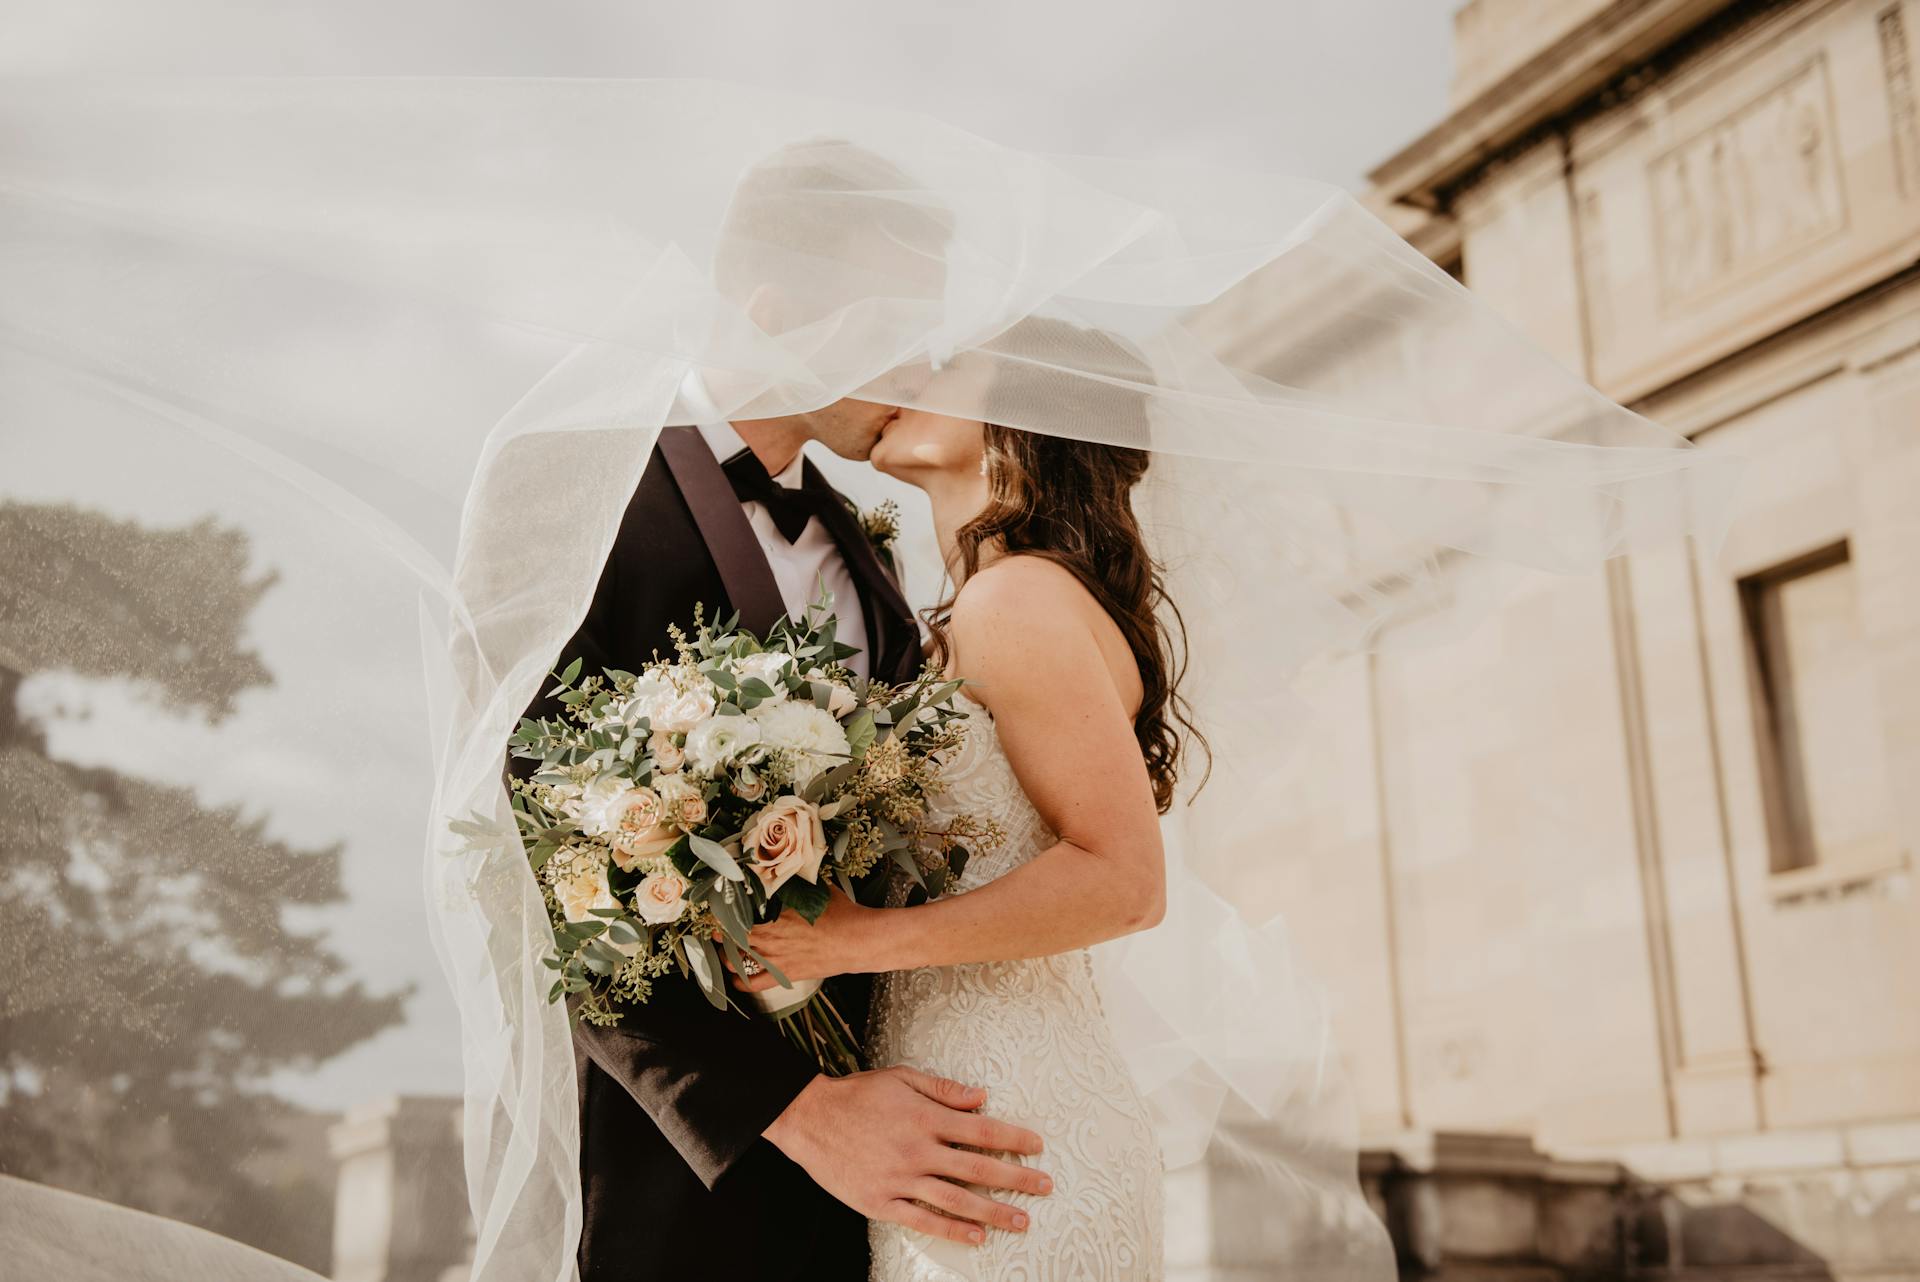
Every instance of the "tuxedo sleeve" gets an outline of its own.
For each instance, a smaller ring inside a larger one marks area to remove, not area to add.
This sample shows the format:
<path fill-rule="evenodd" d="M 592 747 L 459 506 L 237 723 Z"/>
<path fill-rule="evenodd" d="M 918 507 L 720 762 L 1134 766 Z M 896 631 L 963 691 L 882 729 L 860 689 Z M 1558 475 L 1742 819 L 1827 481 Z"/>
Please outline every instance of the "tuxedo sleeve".
<path fill-rule="evenodd" d="M 821 1070 L 789 1042 L 773 1021 L 714 1009 L 692 983 L 674 974 L 656 982 L 649 1002 L 622 1007 L 621 1023 L 607 1028 L 575 1023 L 575 1042 L 598 1067 L 627 1090 L 705 1186 L 712 1190 Z"/>

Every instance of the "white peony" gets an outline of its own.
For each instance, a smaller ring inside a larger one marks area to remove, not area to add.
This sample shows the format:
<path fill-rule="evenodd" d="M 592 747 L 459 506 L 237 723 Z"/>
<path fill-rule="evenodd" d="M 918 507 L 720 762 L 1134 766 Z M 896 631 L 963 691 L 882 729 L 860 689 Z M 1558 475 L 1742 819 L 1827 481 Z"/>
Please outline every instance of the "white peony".
<path fill-rule="evenodd" d="M 653 720 L 662 709 L 675 698 L 678 692 L 670 683 L 657 676 L 649 674 L 638 677 L 633 688 L 619 708 L 621 718 L 630 724 L 642 718 Z"/>
<path fill-rule="evenodd" d="M 795 755 L 795 781 L 803 786 L 820 773 L 848 759 L 851 751 L 845 731 L 832 714 L 809 703 L 790 701 L 754 711 L 752 715 L 759 723 L 761 740 L 767 747 L 787 750 Z"/>
<path fill-rule="evenodd" d="M 693 770 L 702 774 L 713 774 L 723 766 L 747 755 L 760 746 L 763 737 L 761 725 L 750 717 L 738 715 L 720 715 L 710 717 L 694 726 L 686 737 L 685 754 Z"/>
<path fill-rule="evenodd" d="M 673 734 L 688 734 L 705 719 L 712 716 L 716 706 L 710 687 L 703 686 L 678 693 L 669 700 L 660 703 L 650 718 L 652 729 Z"/>

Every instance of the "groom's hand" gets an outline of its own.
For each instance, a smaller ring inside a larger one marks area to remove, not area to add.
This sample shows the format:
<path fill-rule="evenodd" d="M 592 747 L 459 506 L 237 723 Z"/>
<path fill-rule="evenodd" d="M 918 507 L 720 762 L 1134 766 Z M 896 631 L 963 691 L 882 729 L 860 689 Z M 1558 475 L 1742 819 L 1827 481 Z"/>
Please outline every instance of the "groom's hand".
<path fill-rule="evenodd" d="M 870 1219 L 891 1221 L 948 1240 L 977 1244 L 984 1241 L 984 1227 L 1025 1231 L 1026 1214 L 962 1187 L 962 1183 L 1037 1195 L 1051 1193 L 1052 1180 L 1040 1171 L 955 1146 L 1037 1156 L 1043 1149 L 1041 1137 L 1033 1132 L 976 1114 L 987 1098 L 982 1090 L 901 1066 L 836 1078 L 817 1076 L 765 1131 L 765 1137 L 803 1168 L 824 1190 Z"/>

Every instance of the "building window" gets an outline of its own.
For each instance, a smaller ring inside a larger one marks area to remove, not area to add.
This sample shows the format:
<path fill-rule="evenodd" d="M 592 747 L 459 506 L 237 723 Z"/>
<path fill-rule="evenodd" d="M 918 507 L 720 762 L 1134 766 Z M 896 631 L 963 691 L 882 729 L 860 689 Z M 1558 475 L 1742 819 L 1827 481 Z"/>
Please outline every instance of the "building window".
<path fill-rule="evenodd" d="M 1840 873 L 1884 868 L 1892 851 L 1886 767 L 1872 657 L 1859 616 L 1857 578 L 1845 541 L 1741 581 L 1753 668 L 1763 779 L 1766 789 L 1773 873 L 1785 875 L 1816 868 Z"/>

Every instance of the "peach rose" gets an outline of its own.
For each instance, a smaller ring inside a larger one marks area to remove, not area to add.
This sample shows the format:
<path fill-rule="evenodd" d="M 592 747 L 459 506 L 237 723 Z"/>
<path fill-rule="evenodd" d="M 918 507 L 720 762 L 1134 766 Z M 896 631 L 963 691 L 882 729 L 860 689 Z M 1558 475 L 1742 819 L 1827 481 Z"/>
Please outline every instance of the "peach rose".
<path fill-rule="evenodd" d="M 660 772 L 665 773 L 672 773 L 680 770 L 685 762 L 685 754 L 683 749 L 675 743 L 673 737 L 665 731 L 654 731 L 649 739 L 648 750 Z"/>
<path fill-rule="evenodd" d="M 666 779 L 662 784 L 660 791 L 665 811 L 666 821 L 687 829 L 695 828 L 707 822 L 709 811 L 708 804 L 700 789 L 684 777 L 677 776 Z"/>
<path fill-rule="evenodd" d="M 644 878 L 634 893 L 633 910 L 642 920 L 655 925 L 667 924 L 677 920 L 683 915 L 687 907 L 685 896 L 690 888 L 688 881 L 675 872 L 656 872 Z"/>
<path fill-rule="evenodd" d="M 768 894 L 772 894 L 787 880 L 796 875 L 815 883 L 828 846 L 817 807 L 795 795 L 783 795 L 757 813 L 742 835 L 742 849 Z"/>
<path fill-rule="evenodd" d="M 679 830 L 671 821 L 667 805 L 660 794 L 649 788 L 635 787 L 618 812 L 611 837 L 613 861 L 624 871 L 631 871 L 640 860 L 663 853 L 679 839 Z"/>

